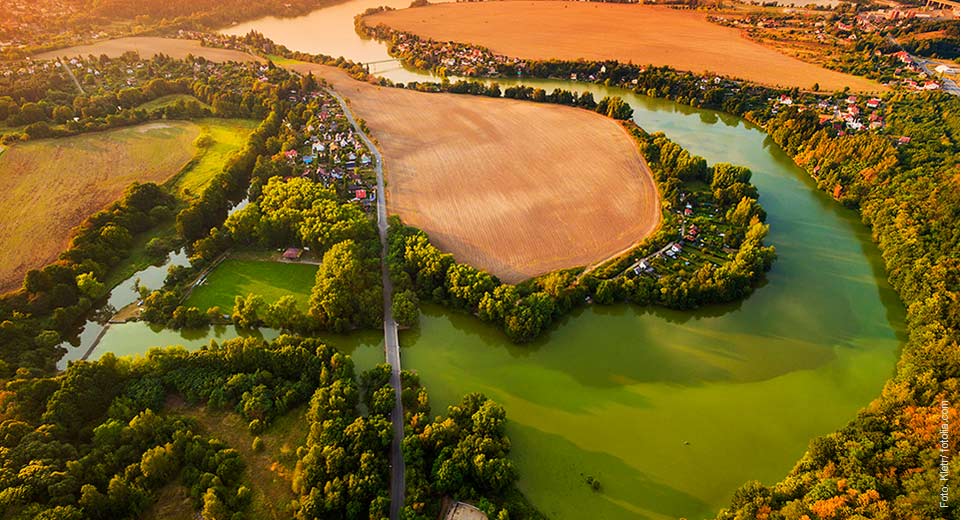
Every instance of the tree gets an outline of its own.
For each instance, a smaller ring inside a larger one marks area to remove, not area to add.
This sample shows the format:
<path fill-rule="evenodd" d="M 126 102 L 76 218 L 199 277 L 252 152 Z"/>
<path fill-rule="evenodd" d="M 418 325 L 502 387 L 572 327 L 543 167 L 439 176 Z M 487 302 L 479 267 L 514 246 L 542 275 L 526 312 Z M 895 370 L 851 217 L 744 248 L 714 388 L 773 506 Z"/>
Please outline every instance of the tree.
<path fill-rule="evenodd" d="M 231 516 L 230 511 L 217 495 L 216 490 L 212 487 L 207 489 L 203 497 L 203 507 L 201 513 L 202 520 L 230 520 Z"/>
<path fill-rule="evenodd" d="M 619 120 L 630 120 L 633 114 L 633 110 L 630 105 L 621 98 L 622 97 L 606 97 L 599 102 L 595 110 L 611 118 Z"/>
<path fill-rule="evenodd" d="M 103 283 L 97 280 L 97 279 L 92 272 L 78 274 L 76 280 L 78 290 L 92 300 L 97 300 L 103 297 L 106 293 L 106 289 Z"/>
<path fill-rule="evenodd" d="M 74 117 L 74 113 L 71 107 L 63 105 L 59 105 L 54 108 L 52 114 L 53 120 L 61 124 L 66 122 Z"/>
<path fill-rule="evenodd" d="M 244 297 L 238 295 L 235 298 L 235 305 L 230 319 L 238 326 L 242 328 L 255 328 L 260 326 L 263 322 L 261 317 L 263 314 L 265 304 L 262 296 L 252 293 Z"/>
<path fill-rule="evenodd" d="M 378 327 L 381 317 L 381 289 L 375 266 L 365 258 L 360 247 L 352 239 L 335 244 L 325 253 L 316 276 L 316 282 L 311 294 L 309 315 L 315 319 L 322 328 L 339 332 L 360 326 Z"/>
<path fill-rule="evenodd" d="M 267 307 L 264 317 L 264 321 L 267 326 L 274 329 L 291 331 L 300 330 L 305 327 L 305 315 L 299 308 L 297 300 L 291 295 L 286 295 Z"/>
<path fill-rule="evenodd" d="M 412 290 L 404 290 L 406 291 L 394 292 L 392 299 L 392 313 L 397 323 L 403 327 L 414 327 L 418 322 L 419 314 L 417 294 Z"/>

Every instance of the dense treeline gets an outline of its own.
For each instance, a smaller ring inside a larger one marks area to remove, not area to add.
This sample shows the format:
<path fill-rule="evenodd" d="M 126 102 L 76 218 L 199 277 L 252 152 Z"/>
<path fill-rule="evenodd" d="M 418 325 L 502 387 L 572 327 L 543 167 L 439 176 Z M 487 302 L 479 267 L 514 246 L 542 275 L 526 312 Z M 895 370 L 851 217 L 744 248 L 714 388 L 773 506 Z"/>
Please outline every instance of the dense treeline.
<path fill-rule="evenodd" d="M 149 184 L 132 184 L 120 201 L 88 218 L 77 230 L 68 248 L 56 263 L 27 273 L 22 290 L 0 297 L 0 345 L 0 378 L 10 377 L 16 370 L 50 372 L 63 352 L 58 346 L 64 338 L 69 337 L 90 312 L 102 303 L 108 291 L 103 283 L 109 271 L 123 260 L 131 250 L 134 236 L 158 224 L 171 219 L 175 202 L 173 197 L 160 186 Z"/>
<path fill-rule="evenodd" d="M 164 410 L 167 395 L 179 395 L 190 404 L 204 404 L 212 408 L 231 408 L 250 421 L 250 427 L 255 433 L 276 417 L 310 398 L 318 384 L 325 384 L 324 374 L 335 373 L 351 361 L 316 340 L 283 336 L 269 344 L 253 339 L 237 339 L 190 353 L 182 349 L 154 349 L 141 359 L 117 359 L 108 354 L 97 362 L 77 362 L 56 376 L 40 378 L 19 375 L 5 383 L 2 393 L 3 421 L 0 425 L 0 480 L 0 505 L 9 519 L 96 519 L 136 518 L 152 503 L 155 491 L 175 480 L 187 488 L 194 505 L 204 519 L 244 518 L 231 515 L 245 510 L 252 494 L 243 478 L 244 464 L 237 452 L 220 441 L 204 436 L 194 422 Z"/>
<path fill-rule="evenodd" d="M 543 515 L 530 505 L 515 486 L 518 476 L 508 455 L 512 446 L 505 430 L 506 415 L 503 408 L 483 395 L 475 393 L 464 396 L 460 403 L 448 407 L 446 415 L 430 420 L 427 394 L 418 387 L 417 375 L 404 373 L 404 403 L 406 426 L 403 448 L 406 466 L 405 482 L 407 487 L 402 517 L 411 520 L 426 520 L 439 517 L 443 497 L 474 503 L 490 518 L 498 520 L 517 519 L 543 519 Z"/>
<path fill-rule="evenodd" d="M 358 204 L 340 201 L 335 190 L 303 177 L 287 179 L 273 175 L 261 189 L 261 196 L 241 210 L 231 215 L 225 224 L 225 228 L 239 245 L 269 248 L 296 246 L 307 247 L 315 251 L 325 251 L 343 240 L 372 241 L 376 238 L 376 231 L 369 217 Z"/>
<path fill-rule="evenodd" d="M 554 272 L 517 285 L 503 284 L 495 276 L 467 265 L 456 263 L 452 255 L 442 252 L 432 245 L 424 232 L 404 225 L 397 217 L 390 217 L 388 261 L 395 287 L 394 308 L 400 309 L 399 324 L 412 326 L 416 321 L 415 304 L 422 300 L 440 303 L 477 315 L 480 319 L 499 325 L 512 340 L 520 342 L 533 340 L 551 323 L 588 298 L 603 304 L 626 300 L 643 305 L 654 304 L 681 309 L 734 300 L 746 296 L 761 279 L 775 258 L 774 248 L 762 244 L 769 228 L 763 224 L 765 214 L 757 200 L 757 191 L 750 183 L 751 171 L 723 163 L 710 167 L 703 158 L 691 155 L 661 134 L 649 135 L 632 124 L 628 124 L 629 133 L 639 142 L 663 199 L 670 211 L 684 204 L 679 192 L 685 186 L 699 183 L 708 187 L 734 232 L 729 239 L 736 250 L 730 261 L 717 265 L 708 262 L 688 267 L 678 262 L 667 274 L 629 276 L 624 273 L 631 263 L 679 239 L 674 213 L 667 211 L 664 218 L 668 220 L 655 235 L 633 250 L 582 276 L 573 270 Z"/>
<path fill-rule="evenodd" d="M 380 259 L 376 242 L 356 243 L 350 239 L 336 244 L 326 251 L 316 277 L 316 282 L 311 294 L 309 315 L 314 318 L 321 329 L 342 332 L 361 327 L 378 329 L 382 322 L 382 294 L 381 279 L 379 271 Z"/>
<path fill-rule="evenodd" d="M 353 364 L 346 357 L 344 362 L 333 366 L 322 374 L 321 385 L 312 398 L 307 416 L 309 431 L 306 447 L 302 452 L 295 470 L 293 488 L 300 497 L 296 518 L 306 520 L 320 518 L 358 519 L 387 518 L 390 501 L 388 453 L 393 435 L 390 417 L 394 402 L 394 391 L 387 380 L 391 369 L 385 364 L 361 375 L 360 383 L 354 379 Z M 363 417 L 358 411 L 362 402 L 369 412 Z"/>
<path fill-rule="evenodd" d="M 137 124 L 155 119 L 184 119 L 212 116 L 218 117 L 263 119 L 272 107 L 266 100 L 274 96 L 272 81 L 280 82 L 287 76 L 282 69 L 270 68 L 262 69 L 260 65 L 230 63 L 218 64 L 199 58 L 188 60 L 175 60 L 162 56 L 142 60 L 133 52 L 116 59 L 88 57 L 79 61 L 77 66 L 65 61 L 66 66 L 90 71 L 78 79 L 85 90 L 81 94 L 56 61 L 30 65 L 31 74 L 0 75 L 0 130 L 5 125 L 17 128 L 4 136 L 4 142 L 39 138 L 58 137 Z M 163 97 L 176 94 L 192 96 L 197 99 L 182 100 L 154 108 L 144 108 L 144 104 Z M 255 81 L 259 75 L 271 81 Z"/>
<path fill-rule="evenodd" d="M 812 441 L 808 451 L 785 480 L 769 488 L 753 482 L 737 493 L 730 509 L 722 513 L 721 518 L 739 518 L 768 512 L 793 519 L 805 514 L 822 518 L 873 517 L 912 518 L 951 518 L 959 516 L 959 489 L 950 482 L 958 474 L 959 332 L 959 155 L 959 98 L 940 93 L 915 95 L 899 94 L 891 99 L 886 116 L 895 135 L 911 136 L 912 142 L 898 147 L 885 135 L 833 136 L 804 114 L 782 114 L 768 126 L 774 139 L 814 176 L 822 189 L 833 192 L 847 205 L 858 208 L 881 250 L 891 282 L 907 307 L 908 338 L 894 376 L 880 396 L 843 430 Z M 949 479 L 946 495 L 940 497 L 942 471 Z M 944 439 L 946 450 L 939 450 Z"/>

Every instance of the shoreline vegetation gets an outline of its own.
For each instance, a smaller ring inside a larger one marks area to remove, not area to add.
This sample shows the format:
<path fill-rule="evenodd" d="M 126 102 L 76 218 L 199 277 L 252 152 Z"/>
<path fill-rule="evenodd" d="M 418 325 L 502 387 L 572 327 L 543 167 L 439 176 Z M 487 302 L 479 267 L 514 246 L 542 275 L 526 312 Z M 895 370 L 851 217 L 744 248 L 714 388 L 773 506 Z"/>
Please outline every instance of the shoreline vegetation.
<path fill-rule="evenodd" d="M 472 266 L 455 263 L 452 254 L 443 253 L 429 243 L 427 235 L 392 218 L 389 262 L 396 291 L 393 304 L 400 325 L 410 326 L 417 322 L 417 303 L 427 299 L 477 315 L 483 320 L 498 323 L 514 342 L 532 341 L 550 324 L 584 302 L 654 304 L 682 310 L 746 297 L 775 260 L 774 249 L 761 244 L 768 231 L 747 169 L 724 164 L 709 167 L 703 158 L 692 156 L 660 134 L 650 135 L 631 123 L 622 122 L 652 169 L 663 203 L 661 228 L 639 245 L 607 261 L 594 274 L 577 267 L 556 271 L 513 285 Z M 176 328 L 200 326 L 221 321 L 220 315 L 230 313 L 232 323 L 245 327 L 266 325 L 307 335 L 316 329 L 337 331 L 380 326 L 380 312 L 368 313 L 377 298 L 365 292 L 377 284 L 357 273 L 337 282 L 352 257 L 365 264 L 378 258 L 372 226 L 344 197 L 341 216 L 331 222 L 335 229 L 353 230 L 318 242 L 298 218 L 274 225 L 272 211 L 306 211 L 286 202 L 303 197 L 312 200 L 333 200 L 337 196 L 314 185 L 318 192 L 309 196 L 304 179 L 278 180 L 293 173 L 280 153 L 259 159 L 254 184 L 264 189 L 255 191 L 250 204 L 193 248 L 208 261 L 237 245 L 278 246 L 295 243 L 323 256 L 309 312 L 297 310 L 291 301 L 265 302 L 256 294 L 238 295 L 233 309 L 204 310 L 180 303 L 206 262 L 176 270 L 162 289 L 144 296 L 144 320 Z M 568 92 L 557 92 L 553 102 L 579 105 L 621 121 L 631 118 L 631 109 L 620 98 L 606 98 L 596 103 L 591 95 L 578 97 Z M 349 305 L 354 316 L 368 316 L 341 323 L 320 303 L 333 298 L 341 302 L 338 315 L 346 317 L 344 305 Z M 287 121 L 286 127 L 296 129 L 293 142 L 305 140 L 316 123 L 312 120 Z M 332 254 L 339 240 L 352 241 L 341 257 Z M 508 90 L 513 98 L 530 99 L 530 89 Z M 314 83 L 313 76 L 304 76 L 305 86 Z M 301 90 L 302 103 L 313 95 Z M 308 103 L 304 112 L 319 110 Z M 344 287 L 352 287 L 353 294 L 343 293 Z M 303 218 L 312 219 L 309 208 Z"/>
<path fill-rule="evenodd" d="M 724 110 L 759 124 L 828 192 L 848 207 L 858 209 L 880 247 L 890 280 L 908 309 L 908 338 L 894 376 L 877 399 L 841 431 L 813 440 L 807 452 L 785 480 L 771 487 L 753 481 L 736 492 L 730 507 L 719 514 L 722 519 L 777 514 L 788 516 L 919 515 L 937 517 L 947 512 L 958 516 L 958 490 L 948 490 L 942 509 L 932 491 L 939 489 L 940 433 L 925 425 L 946 421 L 949 445 L 957 445 L 958 434 L 958 233 L 958 98 L 938 92 L 916 94 L 893 92 L 883 96 L 887 126 L 880 132 L 851 132 L 823 122 L 811 108 L 823 99 L 844 100 L 844 94 L 819 95 L 744 85 L 734 81 L 661 69 L 626 66 L 611 62 L 549 62 L 540 70 L 544 77 L 581 77 L 701 107 Z M 2 302 L 3 317 L 39 310 L 44 319 L 0 329 L 4 340 L 18 346 L 16 358 L 5 358 L 5 377 L 21 366 L 18 378 L 7 384 L 28 423 L 12 426 L 17 449 L 28 450 L 20 440 L 46 419 L 56 424 L 63 410 L 83 411 L 82 405 L 47 405 L 48 399 L 79 395 L 86 402 L 109 403 L 111 398 L 84 393 L 83 375 L 110 361 L 75 364 L 55 380 L 34 377 L 51 370 L 45 359 L 59 338 L 50 323 L 72 324 L 91 307 L 76 296 L 80 291 L 97 293 L 97 278 L 76 276 L 70 268 L 57 265 L 28 276 L 26 292 Z M 239 195 L 257 154 L 246 155 L 216 189 L 178 217 L 178 230 L 191 240 L 212 245 L 216 237 L 206 233 L 226 218 L 226 193 Z M 252 36 L 241 42 L 262 52 L 298 59 L 309 58 Z M 267 116 L 249 146 L 266 147 L 267 135 L 282 123 L 276 112 Z M 64 429 L 76 438 L 80 427 L 89 428 L 91 417 L 103 417 L 103 407 L 69 423 Z M 367 72 L 345 60 L 324 59 L 366 80 Z M 118 209 L 118 216 L 132 207 L 142 212 L 135 191 Z M 409 88 L 441 91 L 452 87 L 449 82 L 435 85 L 413 84 Z M 88 260 L 80 249 L 64 255 L 77 266 Z M 958 453 L 946 454 L 947 474 L 958 469 Z M 54 306 L 65 293 L 71 309 Z M 787 94 L 794 104 L 772 103 Z M 150 191 L 150 201 L 163 202 L 163 196 Z M 274 97 L 273 109 L 281 110 L 283 101 Z M 546 298 L 537 296 L 530 303 L 540 305 Z M 730 173 L 736 180 L 741 174 L 734 167 Z M 112 250 L 107 266 L 118 256 Z M 484 277 L 470 272 L 473 278 L 484 282 Z M 87 494 L 92 502 L 97 488 Z M 109 232 L 97 240 L 112 238 Z"/>
<path fill-rule="evenodd" d="M 134 183 L 121 201 L 87 219 L 58 263 L 28 273 L 22 290 L 0 297 L 3 390 L 0 401 L 6 419 L 0 426 L 0 477 L 6 484 L 0 502 L 12 518 L 115 518 L 139 515 L 164 494 L 162 488 L 173 482 L 182 486 L 190 508 L 209 519 L 242 518 L 262 497 L 246 466 L 257 460 L 205 432 L 195 419 L 181 415 L 177 402 L 233 411 L 256 436 L 279 417 L 309 402 L 307 417 L 311 432 L 298 451 L 290 479 L 295 499 L 279 505 L 294 517 L 383 518 L 389 505 L 387 450 L 393 434 L 389 418 L 395 398 L 388 365 L 356 375 L 351 359 L 317 339 L 284 335 L 270 343 L 252 338 L 229 340 L 191 353 L 181 348 L 154 349 L 142 357 L 119 359 L 108 353 L 98 360 L 73 362 L 62 373 L 55 370 L 59 341 L 102 302 L 108 289 L 102 281 L 129 255 L 136 238 L 173 222 L 179 239 L 190 243 L 194 268 L 202 268 L 222 255 L 226 236 L 217 232 L 225 221 L 255 244 L 287 242 L 294 231 L 325 254 L 316 279 L 322 289 L 311 296 L 311 317 L 336 330 L 356 327 L 350 320 L 358 310 L 380 310 L 380 279 L 365 280 L 379 262 L 373 225 L 358 203 L 365 199 L 348 184 L 362 181 L 357 171 L 342 178 L 311 169 L 312 178 L 291 175 L 301 160 L 296 131 L 304 125 L 334 136 L 323 144 L 350 142 L 327 113 L 331 108 L 311 78 L 300 78 L 274 67 L 241 67 L 241 74 L 218 68 L 217 82 L 194 81 L 190 91 L 217 111 L 260 120 L 241 151 L 232 155 L 199 195 L 179 202 L 166 186 Z M 403 400 L 409 426 L 404 443 L 411 459 L 409 518 L 436 518 L 443 496 L 453 495 L 476 502 L 492 517 L 541 518 L 514 485 L 518 477 L 509 459 L 504 410 L 480 394 L 472 394 L 431 422 L 427 395 L 414 373 L 403 372 Z M 364 162 L 360 150 L 346 147 L 320 155 L 332 161 Z M 230 209 L 247 196 L 254 201 L 228 219 Z M 360 282 L 372 298 L 357 308 Z M 46 104 L 37 114 L 44 119 L 57 109 Z M 263 440 L 253 439 L 249 452 L 264 450 Z M 175 281 L 190 268 L 174 269 L 167 276 Z M 300 211 L 297 222 L 287 221 L 291 210 Z M 362 323 L 372 327 L 380 316 Z M 60 92 L 44 91 L 56 100 Z"/>
<path fill-rule="evenodd" d="M 538 63 L 536 77 L 575 78 L 616 86 L 702 108 L 721 110 L 742 117 L 768 130 L 769 135 L 826 191 L 845 206 L 859 211 L 881 251 L 889 279 L 908 310 L 908 338 L 894 375 L 878 398 L 841 431 L 812 440 L 808 451 L 784 481 L 771 487 L 752 481 L 736 492 L 730 507 L 718 514 L 723 519 L 774 512 L 806 514 L 829 510 L 852 514 L 900 511 L 939 516 L 946 511 L 928 490 L 938 489 L 938 471 L 918 471 L 924 464 L 935 468 L 940 457 L 936 433 L 913 430 L 909 435 L 895 424 L 921 424 L 942 416 L 944 401 L 957 408 L 959 400 L 958 376 L 959 284 L 958 198 L 959 99 L 947 93 L 893 91 L 873 99 L 841 93 L 806 93 L 766 88 L 727 79 L 610 62 L 551 62 Z M 880 131 L 863 130 L 818 116 L 823 101 L 836 106 L 878 106 L 887 123 Z M 292 59 L 310 59 L 310 55 L 288 51 L 253 34 L 240 41 L 265 53 Z M 343 59 L 325 61 L 349 70 L 357 79 L 370 80 L 366 70 Z M 405 87 L 438 92 L 462 83 L 412 83 Z M 957 516 L 960 501 L 956 489 L 941 501 Z M 948 438 L 959 439 L 958 421 L 950 416 Z M 838 482 L 845 482 L 845 492 L 816 493 L 817 489 L 840 489 Z M 850 449 L 872 441 L 874 448 L 860 453 Z M 949 467 L 958 468 L 958 453 L 946 456 Z M 467 81 L 468 89 L 487 90 L 488 85 Z M 377 84 L 404 87 L 379 78 Z M 930 237 L 922 247 L 918 242 L 921 236 Z"/>
<path fill-rule="evenodd" d="M 846 88 L 862 93 L 886 91 L 888 87 L 873 80 L 829 69 L 783 52 L 776 47 L 762 45 L 744 36 L 740 30 L 712 22 L 707 15 L 723 12 L 724 7 L 716 4 L 709 7 L 695 2 L 678 5 L 660 5 L 650 2 L 623 4 L 588 2 L 510 0 L 498 2 L 464 2 L 442 3 L 406 9 L 381 9 L 366 16 L 363 23 L 373 26 L 389 26 L 397 30 L 453 45 L 467 44 L 474 47 L 485 47 L 496 55 L 509 57 L 521 68 L 526 62 L 553 59 L 594 61 L 608 59 L 620 62 L 672 67 L 676 70 L 703 73 L 707 71 L 777 88 L 793 88 L 808 89 L 817 84 L 830 91 Z"/>
<path fill-rule="evenodd" d="M 896 91 L 882 96 L 888 128 L 872 133 L 845 131 L 823 123 L 813 109 L 823 97 L 787 92 L 652 68 L 643 69 L 610 62 L 554 62 L 528 63 L 528 75 L 563 78 L 571 74 L 696 106 L 717 109 L 743 117 L 762 126 L 787 153 L 816 180 L 819 187 L 850 208 L 858 209 L 881 249 L 889 278 L 908 310 L 909 337 L 894 375 L 879 397 L 842 431 L 813 440 L 807 453 L 784 481 L 772 488 L 753 481 L 739 490 L 720 519 L 777 512 L 784 514 L 816 514 L 827 510 L 859 514 L 902 511 L 937 516 L 945 513 L 944 503 L 958 515 L 959 499 L 956 489 L 939 501 L 931 500 L 931 490 L 937 490 L 938 471 L 914 472 L 922 461 L 941 460 L 934 434 L 912 434 L 910 444 L 898 447 L 904 431 L 892 424 L 909 424 L 942 415 L 942 402 L 958 405 L 959 302 L 958 199 L 959 100 L 942 92 L 914 94 Z M 873 440 L 874 449 L 857 456 L 846 447 Z M 845 495 L 815 493 L 816 489 L 837 484 L 847 488 Z M 949 422 L 949 438 L 958 439 L 958 420 Z M 957 469 L 959 460 L 957 452 L 942 460 Z M 789 95 L 789 105 L 772 108 L 771 99 L 780 100 Z M 932 238 L 926 246 L 917 246 L 919 235 Z M 931 111 L 931 106 L 941 106 L 943 111 Z M 893 460 L 897 449 L 904 454 Z M 710 87 L 722 84 L 725 90 Z"/>

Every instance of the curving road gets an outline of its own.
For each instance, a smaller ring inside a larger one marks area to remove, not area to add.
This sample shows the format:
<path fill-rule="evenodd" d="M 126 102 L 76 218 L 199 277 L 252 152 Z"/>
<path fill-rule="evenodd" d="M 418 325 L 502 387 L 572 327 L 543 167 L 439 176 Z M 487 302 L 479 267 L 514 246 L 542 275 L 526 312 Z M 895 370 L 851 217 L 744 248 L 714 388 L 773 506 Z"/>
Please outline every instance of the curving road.
<path fill-rule="evenodd" d="M 358 125 L 344 99 L 332 89 L 326 89 L 340 104 L 345 115 L 374 157 L 377 180 L 377 220 L 382 252 L 381 268 L 383 287 L 383 308 L 386 358 L 391 367 L 391 384 L 395 391 L 395 404 L 392 413 L 392 422 L 394 433 L 390 455 L 391 468 L 390 501 L 390 520 L 398 520 L 401 507 L 404 502 L 404 474 L 405 470 L 401 444 L 404 435 L 403 412 L 401 401 L 400 361 L 397 325 L 392 314 L 392 301 L 393 287 L 389 274 L 387 263 L 387 231 L 388 227 L 383 174 L 382 155 Z"/>

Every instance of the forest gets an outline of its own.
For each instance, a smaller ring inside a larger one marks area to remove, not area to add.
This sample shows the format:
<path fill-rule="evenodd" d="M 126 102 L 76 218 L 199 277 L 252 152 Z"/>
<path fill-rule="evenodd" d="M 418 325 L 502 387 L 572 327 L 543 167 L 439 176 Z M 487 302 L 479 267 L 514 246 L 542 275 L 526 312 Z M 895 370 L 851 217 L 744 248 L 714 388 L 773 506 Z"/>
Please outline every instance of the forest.
<path fill-rule="evenodd" d="M 0 342 L 11 347 L 2 352 L 4 422 L 0 424 L 4 507 L 20 518 L 114 518 L 138 513 L 161 482 L 175 475 L 191 489 L 191 496 L 206 518 L 223 518 L 246 507 L 238 458 L 222 443 L 204 438 L 188 420 L 162 414 L 165 392 L 178 392 L 190 401 L 233 407 L 257 429 L 297 403 L 311 401 L 311 421 L 356 421 L 339 400 L 316 395 L 343 380 L 339 393 L 362 403 L 347 383 L 346 359 L 334 365 L 335 353 L 310 383 L 301 382 L 308 365 L 299 356 L 321 347 L 289 338 L 274 346 L 245 347 L 245 340 L 189 354 L 181 351 L 156 352 L 139 362 L 108 357 L 54 374 L 57 346 L 102 297 L 104 273 L 123 259 L 134 235 L 175 215 L 170 195 L 156 185 L 133 186 L 121 202 L 90 218 L 60 262 L 29 274 L 22 291 L 0 299 Z M 885 132 L 838 135 L 809 111 L 770 112 L 766 101 L 780 92 L 671 70 L 597 63 L 536 63 L 544 75 L 597 74 L 603 65 L 608 72 L 597 80 L 697 106 L 721 109 L 757 122 L 815 179 L 820 188 L 859 212 L 879 246 L 891 281 L 908 310 L 908 337 L 894 376 L 880 396 L 844 429 L 812 441 L 808 451 L 784 480 L 769 487 L 753 481 L 739 490 L 720 518 L 952 517 L 958 515 L 958 490 L 949 490 L 949 511 L 939 508 L 930 490 L 938 488 L 938 425 L 948 402 L 951 443 L 957 444 L 959 292 L 958 98 L 942 93 L 893 92 L 885 97 Z M 411 323 L 420 299 L 438 300 L 502 325 L 517 340 L 533 338 L 565 310 L 589 297 L 598 302 L 653 299 L 650 288 L 629 276 L 613 281 L 561 271 L 519 286 L 506 285 L 487 274 L 459 264 L 431 246 L 425 234 L 394 221 L 388 260 L 398 289 L 393 306 Z M 276 137 L 290 105 L 275 92 L 300 88 L 299 82 L 281 78 L 249 97 L 223 96 L 240 113 L 256 109 L 264 121 L 245 150 L 194 204 L 176 216 L 179 234 L 192 243 L 198 267 L 216 258 L 235 239 L 226 232 L 227 209 L 242 198 L 252 177 L 259 191 L 270 185 L 271 167 L 258 158 L 278 153 L 284 144 Z M 704 304 L 702 298 L 738 293 L 743 282 L 752 283 L 773 257 L 761 241 L 764 235 L 763 212 L 745 199 L 748 174 L 731 165 L 708 166 L 682 154 L 659 136 L 633 132 L 663 185 L 692 176 L 729 202 L 742 195 L 726 218 L 748 224 L 740 248 L 748 247 L 733 286 L 726 286 L 723 272 L 682 273 L 717 280 L 706 295 L 678 283 L 679 292 L 655 297 L 682 308 Z M 428 497 L 457 488 L 458 493 L 503 495 L 491 514 L 510 508 L 511 471 L 505 463 L 473 468 L 455 447 L 438 445 L 425 414 L 423 431 L 404 445 L 430 482 L 408 497 Z M 378 471 L 365 467 L 366 481 L 331 484 L 338 475 L 312 470 L 327 446 L 354 440 L 326 438 L 322 429 L 310 439 L 315 457 L 302 461 L 299 492 L 303 511 L 325 511 L 341 517 L 359 514 L 359 504 L 343 499 L 346 489 L 371 499 L 365 506 L 384 507 L 372 489 Z M 471 396 L 449 414 L 466 449 L 478 445 L 471 432 L 493 439 L 482 444 L 486 457 L 503 458 L 505 447 L 497 408 Z M 343 239 L 332 258 L 352 264 L 365 261 L 357 245 Z M 372 412 L 351 434 L 378 443 L 378 415 Z M 75 108 L 75 102 L 50 101 L 41 111 L 29 106 L 26 113 L 56 121 L 54 105 Z M 380 461 L 361 450 L 345 455 L 345 466 Z M 0 100 L 9 113 L 45 97 Z M 342 287 L 354 287 L 333 269 L 320 282 Z M 283 389 L 283 395 L 256 389 L 267 381 Z M 195 82 L 190 89 L 206 103 L 212 100 Z M 421 500 L 406 505 L 430 518 Z M 363 398 L 371 411 L 377 408 L 375 392 Z M 406 408 L 421 411 L 421 398 L 414 406 L 407 391 Z M 258 361 L 257 369 L 245 364 L 246 352 Z M 946 464 L 958 474 L 957 453 Z M 255 231 L 247 238 L 271 240 Z M 216 92 L 215 82 L 204 80 L 209 91 Z M 623 264 L 606 266 L 614 274 Z M 149 379 L 142 388 L 131 381 Z"/>
<path fill-rule="evenodd" d="M 771 111 L 767 101 L 785 93 L 807 105 L 818 99 L 842 97 L 848 93 L 821 94 L 785 91 L 668 69 L 604 62 L 527 61 L 524 73 L 535 77 L 587 79 L 694 106 L 725 111 L 762 125 L 779 145 L 827 191 L 846 206 L 858 210 L 881 251 L 890 280 L 908 311 L 908 337 L 895 373 L 879 397 L 842 430 L 813 441 L 805 455 L 784 481 L 770 487 L 752 481 L 736 493 L 731 505 L 718 518 L 787 517 L 849 518 L 855 515 L 906 518 L 959 516 L 959 490 L 950 486 L 941 509 L 931 490 L 942 488 L 938 482 L 941 456 L 937 443 L 943 403 L 948 407 L 949 445 L 958 445 L 959 364 L 959 232 L 959 98 L 943 92 L 916 93 L 897 90 L 884 96 L 887 126 L 883 132 L 851 134 L 823 126 L 812 110 Z M 414 295 L 440 300 L 445 299 L 444 275 L 454 261 L 424 247 L 427 238 L 412 230 L 400 234 L 425 253 L 407 259 L 396 238 L 390 255 L 392 271 L 403 278 L 397 287 L 414 287 L 394 305 L 407 309 Z M 522 309 L 514 324 L 516 338 L 545 326 L 557 308 L 545 291 L 513 294 L 509 285 L 491 289 Z M 481 273 L 468 273 L 469 286 L 486 294 L 495 282 Z M 948 474 L 959 473 L 958 452 L 947 454 Z M 492 305 L 493 313 L 479 315 L 503 319 L 505 306 Z M 517 75 L 514 63 L 495 75 Z"/>
<path fill-rule="evenodd" d="M 181 348 L 153 349 L 145 357 L 118 359 L 108 353 L 97 362 L 76 362 L 63 372 L 44 378 L 21 373 L 7 381 L 0 393 L 3 421 L 0 425 L 0 505 L 6 518 L 55 520 L 136 518 L 152 504 L 160 489 L 173 483 L 186 488 L 199 517 L 205 520 L 247 519 L 253 483 L 245 470 L 246 463 L 235 448 L 211 436 L 194 420 L 168 405 L 172 398 L 185 400 L 187 406 L 230 411 L 243 417 L 254 435 L 294 408 L 307 403 L 308 436 L 290 481 L 297 500 L 292 513 L 295 518 L 384 519 L 389 502 L 387 449 L 393 436 L 389 418 L 394 400 L 387 364 L 357 375 L 351 358 L 313 338 L 282 336 L 272 342 L 238 338 L 191 353 Z M 410 518 L 432 518 L 442 493 L 474 500 L 480 496 L 498 518 L 527 518 L 529 508 L 514 486 L 517 476 L 507 458 L 510 443 L 504 433 L 504 409 L 477 393 L 465 397 L 462 403 L 431 421 L 427 393 L 413 373 L 404 373 L 404 405 L 412 424 L 405 440 L 405 450 L 413 459 L 407 477 L 418 494 L 409 495 Z"/>
<path fill-rule="evenodd" d="M 841 431 L 813 440 L 808 451 L 785 480 L 771 487 L 751 482 L 736 494 L 731 507 L 719 517 L 731 520 L 757 514 L 779 514 L 789 518 L 811 513 L 824 518 L 847 518 L 852 516 L 951 518 L 959 516 L 959 489 L 950 485 L 942 509 L 933 491 L 941 488 L 938 469 L 944 454 L 949 474 L 959 473 L 958 452 L 940 453 L 938 424 L 947 423 L 950 446 L 958 445 L 959 363 L 959 197 L 959 98 L 943 93 L 916 94 L 896 93 L 886 109 L 895 135 L 913 136 L 910 143 L 897 147 L 887 135 L 832 136 L 805 114 L 784 114 L 768 123 L 772 137 L 812 174 L 822 189 L 835 193 L 842 203 L 859 210 L 879 246 L 891 281 L 908 310 L 908 337 L 894 375 L 880 396 Z M 949 414 L 943 419 L 943 405 Z"/>

